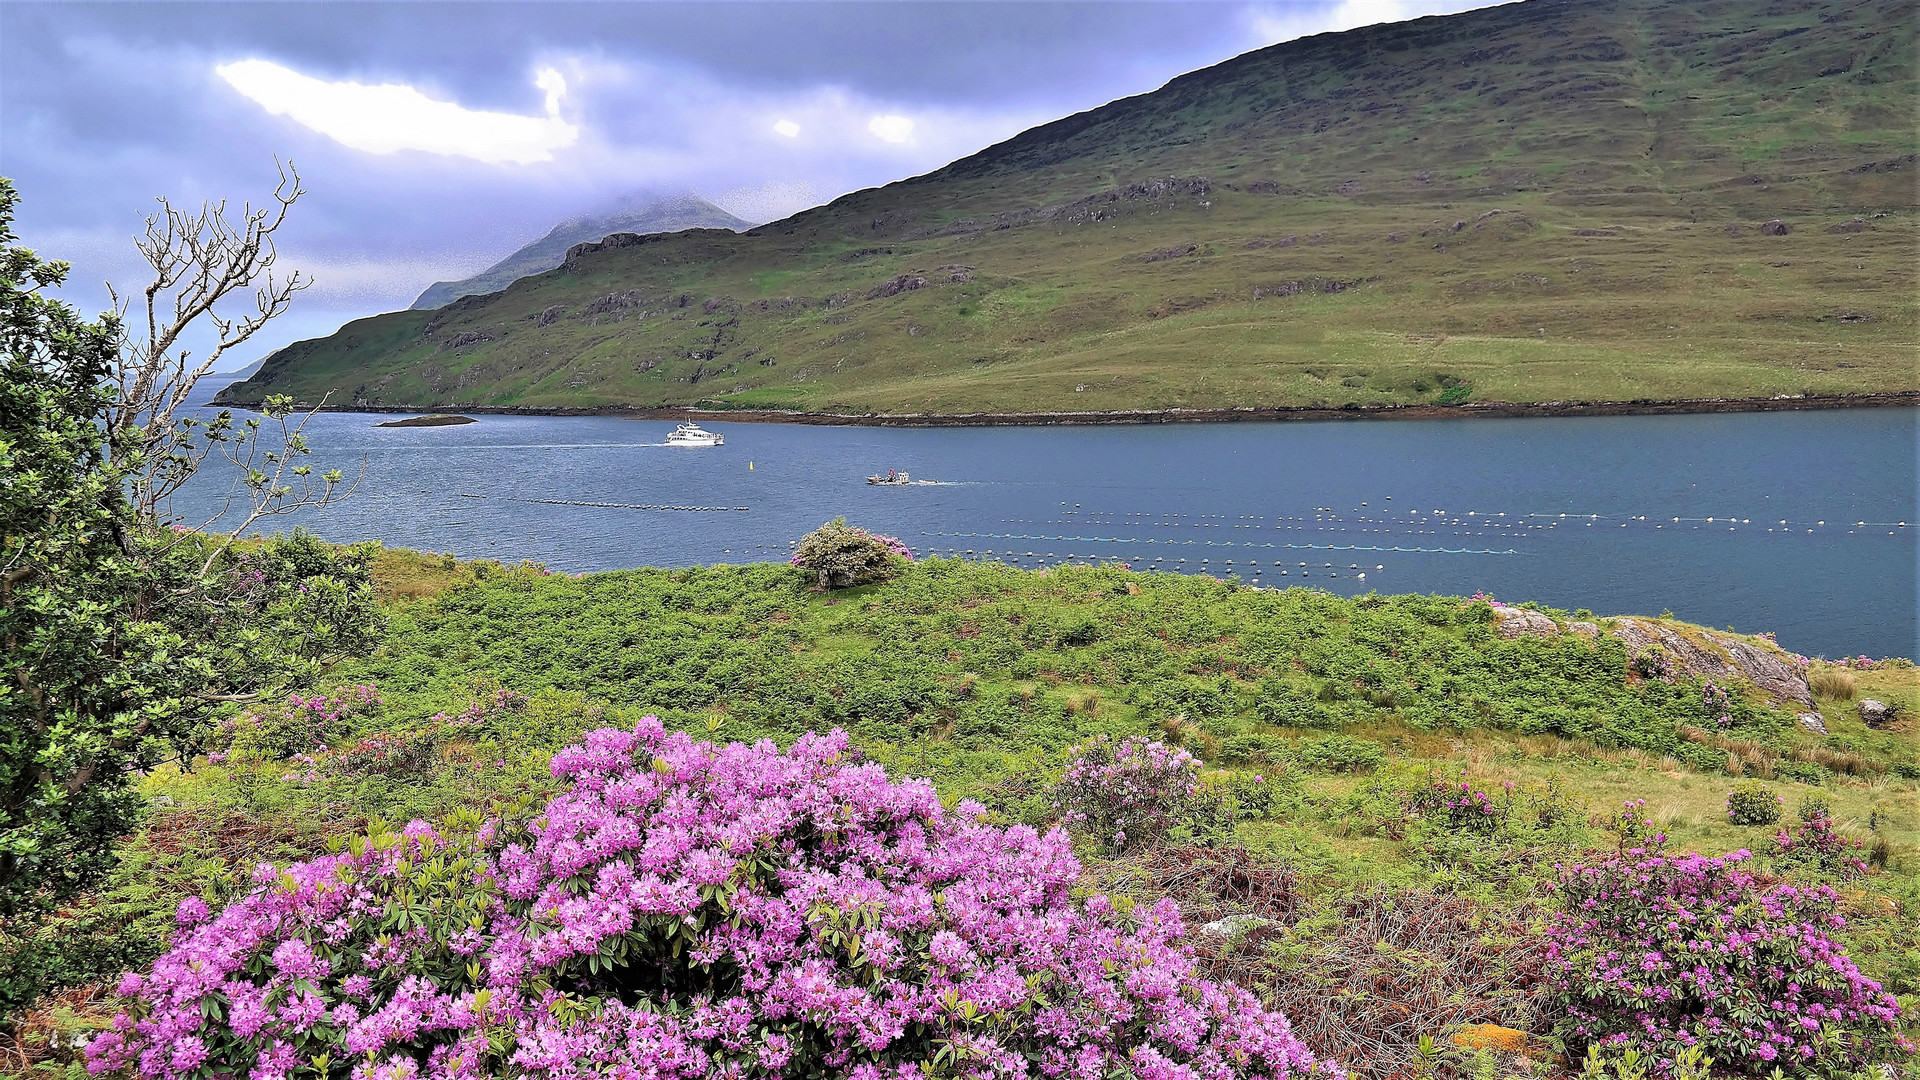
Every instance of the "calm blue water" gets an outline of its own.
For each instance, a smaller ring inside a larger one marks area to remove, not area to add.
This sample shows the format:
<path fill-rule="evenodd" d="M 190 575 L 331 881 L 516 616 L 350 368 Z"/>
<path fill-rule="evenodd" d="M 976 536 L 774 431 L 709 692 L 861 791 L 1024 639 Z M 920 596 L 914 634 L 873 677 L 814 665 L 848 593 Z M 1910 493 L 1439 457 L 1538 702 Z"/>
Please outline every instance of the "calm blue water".
<path fill-rule="evenodd" d="M 335 541 L 375 538 L 394 545 L 582 570 L 784 559 L 791 541 L 833 516 L 903 537 L 917 552 L 966 553 L 1029 565 L 1098 560 L 1336 591 L 1486 593 L 1607 614 L 1671 612 L 1698 623 L 1777 632 L 1782 645 L 1811 654 L 1916 655 L 1917 410 L 1864 410 L 1708 416 L 963 429 L 892 429 L 710 423 L 728 442 L 712 450 L 659 447 L 672 423 L 605 418 L 489 417 L 461 427 L 380 429 L 384 416 L 328 413 L 309 422 L 315 464 L 367 472 L 356 496 L 322 512 L 269 522 L 271 528 L 302 524 Z M 209 474 L 174 509 L 207 512 L 226 477 Z M 941 485 L 871 488 L 862 478 L 893 467 Z M 703 512 L 557 505 L 536 500 L 730 508 Z"/>

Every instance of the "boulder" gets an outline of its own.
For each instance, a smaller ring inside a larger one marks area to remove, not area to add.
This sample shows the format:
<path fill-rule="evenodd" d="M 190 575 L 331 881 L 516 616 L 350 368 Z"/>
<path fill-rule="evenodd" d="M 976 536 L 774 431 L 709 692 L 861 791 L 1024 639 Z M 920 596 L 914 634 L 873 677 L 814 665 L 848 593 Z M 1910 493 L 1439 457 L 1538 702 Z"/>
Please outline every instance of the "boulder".
<path fill-rule="evenodd" d="M 1204 924 L 1198 929 L 1202 935 L 1232 938 L 1251 930 L 1273 925 L 1273 920 L 1249 914 L 1239 914 Z"/>
<path fill-rule="evenodd" d="M 1789 234 L 1790 230 L 1788 225 L 1780 219 L 1772 219 L 1761 224 L 1760 230 L 1764 235 L 1775 236 L 1784 236 Z"/>
<path fill-rule="evenodd" d="M 1804 712 L 1796 715 L 1796 719 L 1801 726 L 1810 732 L 1819 735 L 1824 736 L 1829 734 L 1828 730 L 1824 723 L 1823 717 L 1818 712 Z"/>
<path fill-rule="evenodd" d="M 1867 222 L 1862 218 L 1857 217 L 1828 226 L 1826 231 L 1831 234 L 1855 234 L 1863 232 L 1868 228 Z"/>
<path fill-rule="evenodd" d="M 1558 627 L 1550 617 L 1539 612 L 1496 604 L 1493 608 L 1496 619 L 1496 632 L 1501 638 L 1511 640 L 1525 636 L 1538 637 L 1549 637 L 1558 634 Z"/>
<path fill-rule="evenodd" d="M 1598 625 L 1592 622 L 1582 621 L 1575 621 L 1568 624 L 1567 630 L 1571 633 L 1588 638 L 1597 638 L 1600 632 Z"/>
<path fill-rule="evenodd" d="M 1676 666 L 1677 672 L 1722 684 L 1741 680 L 1755 686 L 1774 701 L 1796 703 L 1812 708 L 1813 700 L 1803 669 L 1785 654 L 1727 634 L 1709 630 L 1694 631 L 1706 642 L 1702 645 L 1667 625 L 1634 618 L 1621 618 L 1615 622 L 1614 632 L 1634 655 L 1656 644 L 1666 651 Z"/>
<path fill-rule="evenodd" d="M 1887 726 L 1896 718 L 1897 710 L 1888 703 L 1869 698 L 1861 700 L 1858 704 L 1858 712 L 1862 720 L 1870 727 L 1879 728 Z"/>

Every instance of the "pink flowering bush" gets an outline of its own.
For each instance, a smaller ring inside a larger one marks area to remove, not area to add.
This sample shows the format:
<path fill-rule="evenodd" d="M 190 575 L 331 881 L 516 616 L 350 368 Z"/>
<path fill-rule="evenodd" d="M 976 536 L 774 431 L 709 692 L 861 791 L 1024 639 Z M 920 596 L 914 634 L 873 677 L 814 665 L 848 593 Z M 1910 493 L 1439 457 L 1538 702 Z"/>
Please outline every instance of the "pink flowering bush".
<path fill-rule="evenodd" d="M 912 563 L 914 559 L 909 547 L 897 538 L 876 534 L 847 525 L 844 518 L 836 518 L 802 539 L 790 559 L 790 564 L 815 574 L 822 588 L 840 588 L 882 582 L 891 578 L 901 562 Z"/>
<path fill-rule="evenodd" d="M 1104 898 L 1071 899 L 1080 871 L 1063 832 L 984 826 L 974 805 L 946 812 L 927 781 L 890 782 L 879 766 L 854 761 L 843 733 L 804 736 L 783 754 L 770 742 L 719 747 L 667 732 L 650 716 L 631 731 L 601 729 L 553 758 L 553 774 L 572 783 L 529 823 L 441 834 L 419 822 L 281 872 L 263 866 L 252 892 L 215 915 L 197 899 L 183 903 L 172 951 L 120 987 L 136 1004 L 86 1048 L 91 1072 L 127 1069 L 148 1080 L 317 1075 L 345 1080 L 450 1080 L 496 1076 L 686 1080 L 717 1078 L 1133 1077 L 1142 1080 L 1276 1078 L 1339 1070 L 1314 1059 L 1280 1014 L 1266 1011 L 1244 990 L 1199 979 L 1172 901 L 1124 914 Z"/>
<path fill-rule="evenodd" d="M 355 718 L 378 713 L 385 704 L 376 687 L 364 684 L 341 688 L 330 693 L 292 694 L 278 707 L 257 710 L 221 723 L 215 740 L 224 759 L 239 756 L 262 756 L 276 761 L 325 748 L 348 729 Z"/>
<path fill-rule="evenodd" d="M 1410 799 L 1410 813 L 1434 822 L 1449 830 L 1489 833 L 1498 831 L 1506 816 L 1506 806 L 1495 802 L 1488 793 L 1474 788 L 1466 781 L 1435 780 L 1424 792 Z"/>
<path fill-rule="evenodd" d="M 1054 793 L 1054 804 L 1069 825 L 1085 830 L 1108 852 L 1118 852 L 1164 836 L 1171 828 L 1191 817 L 1199 799 L 1199 761 L 1186 751 L 1138 735 L 1116 743 L 1105 735 L 1069 751 L 1069 763 Z"/>
<path fill-rule="evenodd" d="M 1830 803 L 1823 798 L 1813 797 L 1804 801 L 1799 809 L 1800 824 L 1792 829 L 1782 828 L 1774 837 L 1774 863 L 1781 868 L 1811 873 L 1845 880 L 1864 875 L 1869 867 L 1859 854 L 1864 848 L 1862 841 L 1841 834 L 1832 819 Z"/>
<path fill-rule="evenodd" d="M 1658 854 L 1667 841 L 1666 835 L 1658 829 L 1652 818 L 1645 816 L 1646 799 L 1627 800 L 1602 823 L 1602 828 L 1615 838 L 1616 854 L 1621 856 L 1649 854 Z"/>
<path fill-rule="evenodd" d="M 1863 976 L 1829 934 L 1845 925 L 1832 888 L 1763 884 L 1747 869 L 1748 851 L 1722 857 L 1626 857 L 1563 870 L 1557 886 L 1562 909 L 1549 928 L 1549 974 L 1565 1014 L 1554 1030 L 1574 1058 L 1596 1045 L 1610 1055 L 1635 1050 L 1652 1063 L 1654 1073 L 1671 1076 L 1681 1051 L 1698 1046 L 1723 1075 L 1769 1076 L 1776 1067 L 1789 1077 L 1839 1075 L 1908 1056 L 1913 1049 L 1898 1033 L 1899 1004 L 1877 983 Z"/>
<path fill-rule="evenodd" d="M 377 775 L 391 777 L 417 776 L 431 771 L 439 760 L 440 737 L 437 731 L 410 731 L 378 732 L 360 739 L 338 750 L 333 756 L 339 771 L 348 775 Z"/>

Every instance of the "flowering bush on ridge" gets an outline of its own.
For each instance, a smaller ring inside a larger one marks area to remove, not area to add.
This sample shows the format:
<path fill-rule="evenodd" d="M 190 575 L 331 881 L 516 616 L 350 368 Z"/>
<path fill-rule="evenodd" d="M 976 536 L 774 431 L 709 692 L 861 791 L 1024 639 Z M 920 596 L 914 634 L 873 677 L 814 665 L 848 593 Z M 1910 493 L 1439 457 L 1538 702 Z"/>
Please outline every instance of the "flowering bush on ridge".
<path fill-rule="evenodd" d="M 977 806 L 944 811 L 927 781 L 890 782 L 878 766 L 854 762 L 844 733 L 805 736 L 783 753 L 770 742 L 719 747 L 667 732 L 650 716 L 631 732 L 601 729 L 553 758 L 553 773 L 573 783 L 529 823 L 442 834 L 419 822 L 281 872 L 262 866 L 253 891 L 218 914 L 189 899 L 171 952 L 120 988 L 138 1001 L 86 1049 L 92 1072 L 128 1068 L 150 1080 L 227 1076 L 279 1080 L 297 1071 L 348 1080 L 454 1080 L 501 1075 L 669 1080 L 827 1075 L 855 1080 L 955 1077 L 1281 1078 L 1338 1069 L 1316 1058 L 1245 990 L 1198 979 L 1171 901 L 1125 916 L 1102 896 L 1076 904 L 1069 894 L 1080 873 L 1064 833 L 981 825 Z"/>
<path fill-rule="evenodd" d="M 1828 934 L 1846 923 L 1834 910 L 1838 894 L 1829 887 L 1764 886 L 1745 866 L 1751 855 L 1742 851 L 1721 858 L 1630 855 L 1563 870 L 1557 886 L 1563 909 L 1549 929 L 1549 972 L 1565 1014 L 1555 1029 L 1573 1058 L 1596 1045 L 1610 1055 L 1635 1050 L 1652 1062 L 1654 1073 L 1671 1076 L 1680 1053 L 1695 1046 L 1714 1062 L 1716 1074 L 1770 1076 L 1777 1066 L 1786 1076 L 1841 1075 L 1907 1056 L 1913 1049 L 1898 1033 L 1899 1002 L 1862 974 Z"/>
<path fill-rule="evenodd" d="M 847 525 L 844 518 L 836 518 L 802 539 L 789 561 L 791 565 L 816 574 L 821 588 L 841 588 L 890 580 L 901 561 L 913 563 L 912 551 L 903 541 Z"/>

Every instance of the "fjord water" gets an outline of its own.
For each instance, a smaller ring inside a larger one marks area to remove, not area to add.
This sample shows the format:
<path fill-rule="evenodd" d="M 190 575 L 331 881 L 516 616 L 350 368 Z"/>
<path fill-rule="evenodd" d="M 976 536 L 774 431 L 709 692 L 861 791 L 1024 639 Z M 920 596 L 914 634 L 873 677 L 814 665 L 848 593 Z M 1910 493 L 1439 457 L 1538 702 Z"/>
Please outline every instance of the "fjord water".
<path fill-rule="evenodd" d="M 909 429 L 708 422 L 727 444 L 706 450 L 661 446 L 672 422 L 588 417 L 484 416 L 469 426 L 380 429 L 389 416 L 332 412 L 308 425 L 315 465 L 366 474 L 353 498 L 320 512 L 270 520 L 270 527 L 308 526 L 330 541 L 368 540 L 465 556 L 537 561 L 562 571 L 785 560 L 790 542 L 833 516 L 904 538 L 916 551 L 990 557 L 1025 566 L 1121 559 L 1135 566 L 1337 591 L 1475 593 L 1608 614 L 1663 612 L 1710 626 L 1775 632 L 1784 647 L 1820 656 L 1916 654 L 1917 409 L 1881 408 L 1789 413 L 1546 419 Z M 210 472 L 174 508 L 184 519 L 213 513 L 227 477 Z M 939 485 L 876 488 L 863 477 L 893 468 Z"/>

